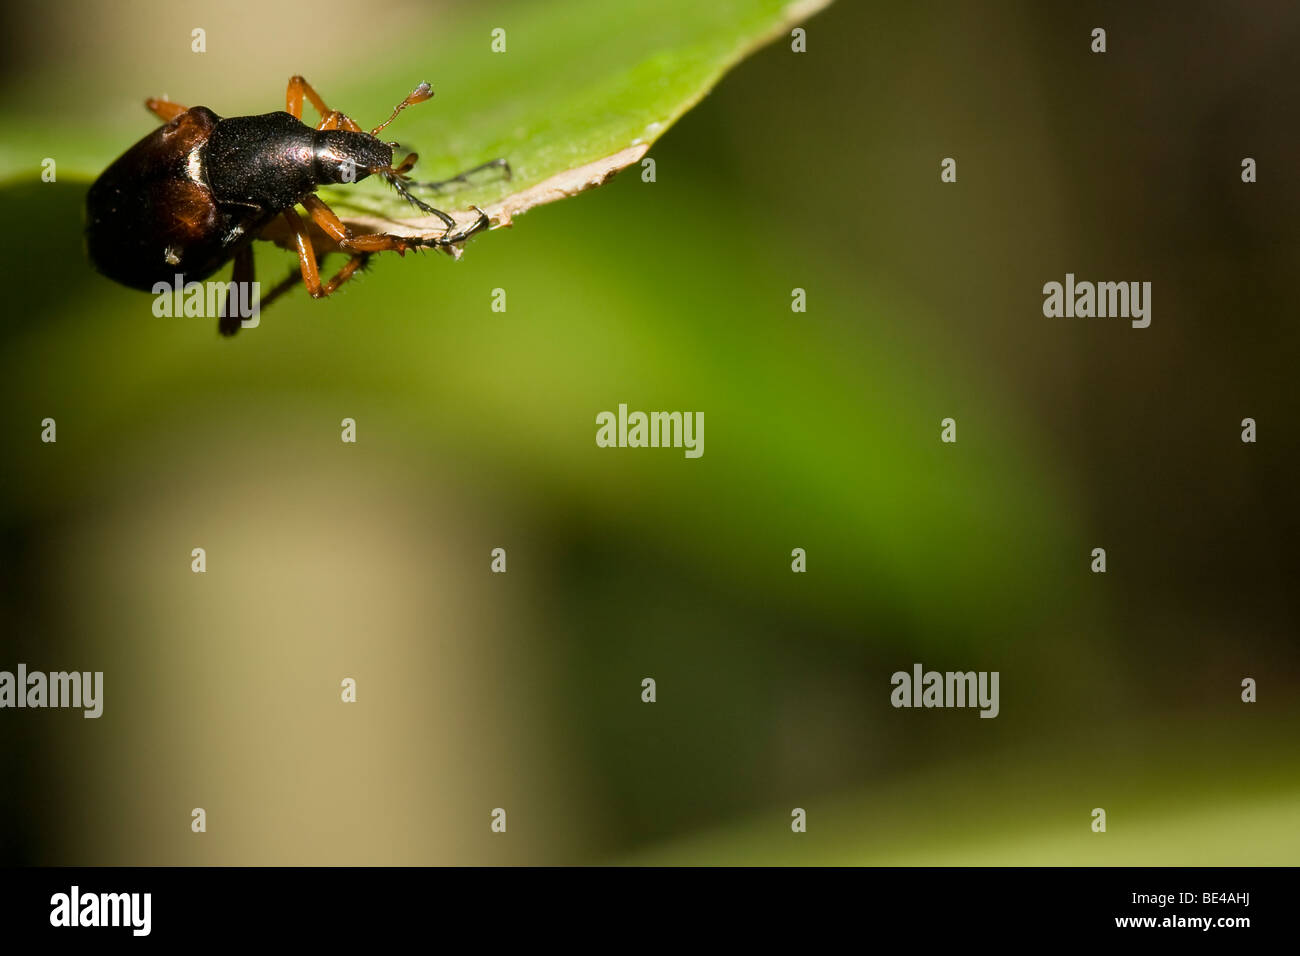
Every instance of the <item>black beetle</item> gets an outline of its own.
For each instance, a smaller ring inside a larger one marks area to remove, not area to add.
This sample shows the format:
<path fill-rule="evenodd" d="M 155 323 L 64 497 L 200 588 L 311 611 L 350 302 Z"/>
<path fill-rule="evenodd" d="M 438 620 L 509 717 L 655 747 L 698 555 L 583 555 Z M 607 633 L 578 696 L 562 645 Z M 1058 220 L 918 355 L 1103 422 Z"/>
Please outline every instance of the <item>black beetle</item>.
<path fill-rule="evenodd" d="M 510 167 L 500 158 L 438 183 L 413 183 L 408 174 L 418 157 L 413 153 L 394 166 L 393 144 L 376 137 L 406 107 L 433 97 L 428 83 L 421 83 L 393 111 L 387 121 L 367 133 L 340 111 L 332 110 L 300 75 L 288 81 L 286 111 L 223 119 L 205 106 L 185 107 L 164 99 L 148 99 L 145 105 L 166 124 L 137 143 L 106 169 L 89 190 L 86 205 L 86 247 L 93 264 L 103 275 L 135 289 L 152 289 L 159 284 L 201 282 L 233 258 L 233 282 L 253 282 L 253 244 L 279 216 L 286 222 L 301 268 L 260 299 L 262 308 L 301 279 L 313 297 L 327 297 L 364 265 L 374 252 L 453 246 L 490 225 L 489 217 L 477 206 L 478 221 L 458 231 L 453 217 L 422 202 L 411 193 L 411 187 L 439 188 L 495 166 L 509 179 Z M 442 236 L 430 239 L 377 233 L 355 236 L 314 192 L 320 185 L 358 181 L 379 174 L 414 206 L 441 219 L 448 227 Z M 333 278 L 322 284 L 309 228 L 293 208 L 301 204 L 327 241 L 352 256 Z M 230 336 L 240 328 L 239 319 L 226 307 L 219 321 L 219 331 Z M 304 96 L 323 117 L 315 129 L 301 122 Z"/>

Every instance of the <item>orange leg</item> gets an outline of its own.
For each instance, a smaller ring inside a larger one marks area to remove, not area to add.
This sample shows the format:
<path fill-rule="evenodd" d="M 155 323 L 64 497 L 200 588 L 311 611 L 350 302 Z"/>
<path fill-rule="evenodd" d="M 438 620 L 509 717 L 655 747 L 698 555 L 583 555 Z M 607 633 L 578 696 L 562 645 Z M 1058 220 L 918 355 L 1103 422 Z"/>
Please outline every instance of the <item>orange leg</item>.
<path fill-rule="evenodd" d="M 302 219 L 291 209 L 286 209 L 283 214 L 295 237 L 300 264 L 301 278 L 312 298 L 323 298 L 329 296 L 366 264 L 370 256 L 369 251 L 358 250 L 329 282 L 321 284 L 316 254 Z M 271 300 L 289 288 L 292 283 L 285 282 L 276 287 L 263 303 L 263 308 Z"/>
<path fill-rule="evenodd" d="M 170 101 L 164 98 L 148 98 L 145 103 L 147 109 L 154 113 L 165 122 L 169 122 L 187 110 L 185 106 Z"/>
<path fill-rule="evenodd" d="M 418 160 L 418 154 L 414 153 L 409 153 L 403 161 L 392 169 L 393 174 L 399 176 L 403 176 L 410 171 Z"/>
<path fill-rule="evenodd" d="M 322 286 L 322 297 L 331 294 L 358 271 L 364 268 L 370 258 L 370 254 L 357 254 L 350 259 L 329 282 Z M 274 286 L 261 300 L 260 306 L 263 311 L 274 301 L 304 280 L 300 270 L 295 270 Z M 320 256 L 319 264 L 323 266 L 326 256 Z"/>
<path fill-rule="evenodd" d="M 318 130 L 332 130 L 341 128 L 353 132 L 364 132 L 354 121 L 341 112 L 334 110 L 325 115 L 316 128 Z"/>
<path fill-rule="evenodd" d="M 315 251 L 304 223 L 292 208 L 283 211 L 283 216 L 295 238 L 302 279 L 310 294 L 315 298 L 321 297 L 321 287 Z"/>
<path fill-rule="evenodd" d="M 310 195 L 301 202 L 314 222 L 342 248 L 360 252 L 395 251 L 403 255 L 407 249 L 420 245 L 420 241 L 381 233 L 354 236 L 331 209 L 315 195 Z"/>
<path fill-rule="evenodd" d="M 382 251 L 395 251 L 402 255 L 409 249 L 422 247 L 450 245 L 463 241 L 490 224 L 488 216 L 479 209 L 480 219 L 468 228 L 454 234 L 447 234 L 434 240 L 377 233 L 354 236 L 331 209 L 315 195 L 310 195 L 301 202 L 314 222 L 341 247 L 350 251 L 370 253 Z"/>
<path fill-rule="evenodd" d="M 301 75 L 294 75 L 289 81 L 286 93 L 286 111 L 301 121 L 302 115 L 302 105 L 304 96 L 308 99 L 319 114 L 324 118 L 331 112 L 319 95 Z"/>
<path fill-rule="evenodd" d="M 347 262 L 324 287 L 326 295 L 332 294 L 337 288 L 349 279 L 359 270 L 364 268 L 371 256 L 367 253 L 358 253 L 350 258 Z"/>

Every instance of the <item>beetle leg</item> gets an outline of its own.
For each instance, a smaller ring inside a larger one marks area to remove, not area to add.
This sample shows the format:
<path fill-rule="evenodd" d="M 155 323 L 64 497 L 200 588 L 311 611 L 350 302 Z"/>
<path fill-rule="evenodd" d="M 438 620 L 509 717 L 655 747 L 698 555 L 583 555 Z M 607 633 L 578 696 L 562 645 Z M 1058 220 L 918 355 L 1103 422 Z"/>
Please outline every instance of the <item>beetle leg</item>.
<path fill-rule="evenodd" d="M 316 130 L 332 130 L 341 128 L 351 132 L 365 132 L 354 121 L 339 111 L 333 109 L 321 121 L 317 126 Z"/>
<path fill-rule="evenodd" d="M 391 248 L 404 252 L 406 247 L 384 246 L 373 249 L 353 249 L 345 245 L 353 254 L 349 261 L 326 283 L 321 284 L 317 258 L 305 224 L 293 209 L 285 209 L 284 215 L 296 240 L 302 280 L 312 298 L 323 298 L 328 296 L 367 264 L 372 251 Z M 263 307 L 276 297 L 292 287 L 294 276 L 275 287 L 263 302 Z M 327 234 L 343 245 L 333 228 L 321 222 L 315 209 L 304 201 L 313 218 Z M 347 230 L 322 201 L 317 200 L 342 231 L 343 239 L 347 239 Z M 381 236 L 376 238 L 391 239 L 400 239 L 396 237 Z"/>
<path fill-rule="evenodd" d="M 490 225 L 490 218 L 479 207 L 474 207 L 479 213 L 479 219 L 465 230 L 454 234 L 450 231 L 456 225 L 453 219 L 449 225 L 447 233 L 435 239 L 426 239 L 419 237 L 408 237 L 379 233 L 354 236 L 332 210 L 318 196 L 310 195 L 301 202 L 314 222 L 342 248 L 352 252 L 369 253 L 384 251 L 395 251 L 402 255 L 409 249 L 423 247 L 452 245 L 461 242 Z M 304 233 L 299 233 L 301 243 L 305 237 Z M 301 220 L 294 214 L 300 225 Z"/>
<path fill-rule="evenodd" d="M 320 96 L 301 75 L 296 75 L 290 78 L 286 93 L 286 111 L 301 121 L 302 115 L 302 105 L 304 96 L 310 101 L 312 105 L 321 116 L 326 118 L 331 112 Z"/>
<path fill-rule="evenodd" d="M 293 209 L 284 209 L 283 215 L 295 239 L 302 279 L 310 295 L 314 298 L 324 297 L 319 277 L 316 254 L 305 225 L 302 220 Z"/>
<path fill-rule="evenodd" d="M 349 230 L 323 200 L 313 194 L 308 196 L 303 200 L 302 204 L 313 220 L 324 232 L 341 245 L 352 238 Z"/>
<path fill-rule="evenodd" d="M 352 256 L 346 264 L 326 283 L 322 285 L 322 297 L 330 295 L 357 272 L 364 269 L 371 257 L 370 253 L 359 253 Z M 261 309 L 265 310 L 273 301 L 294 288 L 304 279 L 300 270 L 296 269 L 274 286 L 261 300 Z M 318 267 L 322 267 L 329 253 L 319 256 Z"/>
<path fill-rule="evenodd" d="M 446 186 L 453 183 L 469 184 L 469 177 L 476 173 L 489 169 L 498 168 L 502 170 L 502 178 L 507 181 L 512 178 L 512 171 L 507 161 L 503 158 L 497 158 L 469 169 L 442 181 L 408 183 L 409 186 L 426 188 L 439 191 Z"/>
<path fill-rule="evenodd" d="M 352 252 L 369 253 L 384 251 L 395 251 L 402 255 L 409 249 L 428 244 L 417 237 L 403 237 L 379 233 L 354 236 L 325 202 L 314 195 L 310 195 L 301 202 L 314 222 L 342 248 Z"/>
<path fill-rule="evenodd" d="M 362 128 L 340 111 L 329 109 L 323 100 L 301 75 L 290 78 L 286 96 L 287 111 L 296 118 L 301 120 L 303 96 L 309 100 L 322 118 L 315 129 L 319 130 L 344 129 L 353 132 L 363 132 Z"/>
<path fill-rule="evenodd" d="M 463 242 L 475 234 L 490 227 L 491 219 L 479 206 L 470 206 L 479 213 L 479 217 L 473 224 L 456 234 L 443 236 L 433 241 L 439 245 L 452 245 Z"/>
<path fill-rule="evenodd" d="M 145 101 L 146 107 L 165 122 L 169 122 L 177 116 L 187 111 L 187 107 L 170 101 L 165 98 L 150 98 Z"/>
<path fill-rule="evenodd" d="M 406 178 L 406 174 L 412 169 L 418 160 L 418 154 L 414 153 L 409 153 L 400 164 L 391 168 L 392 174 L 402 178 Z"/>
<path fill-rule="evenodd" d="M 231 286 L 222 305 L 218 328 L 221 335 L 232 336 L 238 332 L 241 327 L 242 319 L 234 308 L 237 297 L 243 300 L 243 290 L 250 289 L 254 278 L 254 259 L 251 244 L 242 247 L 235 253 Z"/>
<path fill-rule="evenodd" d="M 364 269 L 370 258 L 371 253 L 358 253 L 353 255 L 345 265 L 324 285 L 324 294 L 329 295 L 350 278 L 358 271 Z"/>
<path fill-rule="evenodd" d="M 457 231 L 453 231 L 457 224 L 452 219 L 443 235 L 435 238 L 412 238 L 405 240 L 413 246 L 438 247 L 444 247 L 453 246 L 463 242 L 472 236 L 490 227 L 491 219 L 483 210 L 475 205 L 471 206 L 479 215 L 475 222 Z M 436 210 L 432 210 L 440 215 L 446 215 Z"/>

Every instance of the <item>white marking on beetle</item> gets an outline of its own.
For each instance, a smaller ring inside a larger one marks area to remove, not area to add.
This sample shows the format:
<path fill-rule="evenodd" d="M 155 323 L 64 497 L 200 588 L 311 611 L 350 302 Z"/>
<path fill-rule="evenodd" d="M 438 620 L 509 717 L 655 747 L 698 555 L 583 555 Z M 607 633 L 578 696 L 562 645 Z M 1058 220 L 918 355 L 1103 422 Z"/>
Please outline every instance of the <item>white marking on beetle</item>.
<path fill-rule="evenodd" d="M 187 159 L 187 174 L 191 181 L 201 184 L 202 162 L 200 154 L 200 147 L 196 146 L 189 153 Z"/>

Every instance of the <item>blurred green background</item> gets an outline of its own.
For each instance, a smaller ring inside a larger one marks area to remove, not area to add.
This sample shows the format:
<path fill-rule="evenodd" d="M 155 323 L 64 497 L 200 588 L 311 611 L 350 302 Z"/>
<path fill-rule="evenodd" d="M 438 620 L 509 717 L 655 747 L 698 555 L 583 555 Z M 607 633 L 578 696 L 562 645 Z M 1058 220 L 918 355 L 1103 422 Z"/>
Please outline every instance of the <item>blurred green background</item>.
<path fill-rule="evenodd" d="M 523 6 L 395 4 L 139 3 L 4 8 L 0 119 L 32 144 L 29 174 L 4 186 L 3 433 L 1 668 L 104 670 L 106 712 L 0 711 L 0 862 L 73 864 L 590 863 L 1294 864 L 1300 861 L 1295 359 L 1296 61 L 1300 10 L 1290 4 L 837 4 L 808 22 L 806 54 L 779 40 L 742 64 L 653 147 L 655 183 L 629 170 L 602 189 L 537 210 L 470 244 L 463 258 L 390 256 L 327 302 L 293 294 L 230 342 L 207 320 L 154 318 L 150 298 L 95 276 L 80 250 L 85 181 L 39 182 L 42 122 L 60 144 L 112 134 L 121 152 L 150 128 L 140 100 L 162 92 L 234 115 L 280 108 L 287 76 L 299 72 L 354 116 L 384 115 L 415 78 L 469 99 L 490 63 L 482 18 L 511 26 Z M 889 675 L 918 661 L 935 670 L 999 670 L 1002 713 L 891 708 Z M 1064 276 L 1153 282 L 1153 324 L 1042 317 L 1042 284 Z M 705 454 L 595 447 L 595 414 L 619 406 L 705 412 Z M 288 253 L 259 249 L 262 279 L 288 273 Z M 566 59 L 551 68 L 581 84 L 586 64 Z M 1092 27 L 1108 29 L 1110 53 L 1088 52 Z M 208 29 L 208 53 L 189 52 L 190 27 Z M 1259 160 L 1259 183 L 1240 183 L 1241 157 Z M 341 678 L 357 678 L 359 703 L 339 703 Z M 957 158 L 958 183 L 939 183 L 940 159 Z M 940 419 L 957 419 L 958 444 L 939 443 Z M 1092 548 L 1107 548 L 1108 574 L 1089 573 Z M 1245 416 L 1259 421 L 1258 445 L 1238 440 Z M 508 574 L 488 572 L 494 547 L 508 550 Z M 808 810 L 808 833 L 790 833 L 791 808 Z M 58 444 L 40 443 L 42 418 L 58 420 Z M 508 810 L 508 834 L 488 831 L 494 807 Z M 207 809 L 208 833 L 190 833 L 191 808 Z M 1259 681 L 1259 703 L 1240 702 L 1242 678 Z M 1108 810 L 1108 833 L 1090 832 L 1092 807 Z M 357 420 L 358 443 L 339 442 L 342 418 Z M 793 547 L 807 549 L 808 573 L 790 573 Z M 207 549 L 207 574 L 190 573 L 193 547 Z M 642 678 L 658 681 L 658 703 L 641 703 Z M 807 289 L 808 313 L 790 312 L 794 287 Z"/>

